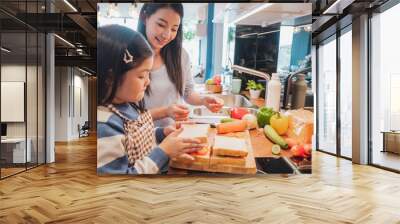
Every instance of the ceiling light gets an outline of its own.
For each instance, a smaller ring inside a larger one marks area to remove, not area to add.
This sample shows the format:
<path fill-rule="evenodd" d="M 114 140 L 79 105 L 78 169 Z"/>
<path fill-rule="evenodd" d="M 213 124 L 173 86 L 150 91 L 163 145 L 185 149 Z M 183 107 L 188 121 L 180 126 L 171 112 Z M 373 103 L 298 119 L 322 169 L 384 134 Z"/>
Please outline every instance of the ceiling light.
<path fill-rule="evenodd" d="M 10 53 L 12 51 L 4 47 L 1 47 L 1 51 L 3 51 L 7 53 Z"/>
<path fill-rule="evenodd" d="M 232 22 L 232 24 L 235 24 L 244 19 L 265 9 L 273 5 L 273 3 L 266 3 L 257 8 L 247 13 L 242 16 L 241 16 Z"/>
<path fill-rule="evenodd" d="M 74 45 L 65 39 L 60 36 L 56 34 L 53 35 L 62 41 L 66 44 L 73 48 L 75 48 L 75 45 Z"/>
<path fill-rule="evenodd" d="M 74 12 L 78 12 L 78 10 L 69 2 L 67 1 L 69 0 L 64 0 L 64 3 L 68 5 Z"/>

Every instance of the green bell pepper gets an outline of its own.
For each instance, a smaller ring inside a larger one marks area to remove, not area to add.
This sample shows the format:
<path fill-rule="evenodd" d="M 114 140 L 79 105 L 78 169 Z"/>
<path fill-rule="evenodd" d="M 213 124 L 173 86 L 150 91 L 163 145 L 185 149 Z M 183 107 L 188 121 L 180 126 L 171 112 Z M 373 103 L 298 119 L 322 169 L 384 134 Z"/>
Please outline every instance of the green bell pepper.
<path fill-rule="evenodd" d="M 270 124 L 270 120 L 273 115 L 277 113 L 271 108 L 267 107 L 263 107 L 259 109 L 257 113 L 257 121 L 260 128 L 263 128 L 265 125 Z"/>

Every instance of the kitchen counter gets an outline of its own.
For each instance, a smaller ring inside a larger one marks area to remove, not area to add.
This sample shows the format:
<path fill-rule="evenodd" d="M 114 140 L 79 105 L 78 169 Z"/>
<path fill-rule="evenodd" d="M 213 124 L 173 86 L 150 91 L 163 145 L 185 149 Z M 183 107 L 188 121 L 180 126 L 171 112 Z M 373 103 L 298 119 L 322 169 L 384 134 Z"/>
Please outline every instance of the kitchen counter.
<path fill-rule="evenodd" d="M 271 150 L 273 145 L 273 143 L 265 137 L 262 127 L 258 129 L 250 130 L 249 133 L 254 155 L 255 158 L 262 157 L 275 157 L 273 158 L 285 157 L 297 168 L 303 165 L 311 165 L 311 161 L 303 160 L 305 161 L 296 161 L 292 156 L 290 149 L 282 149 L 280 155 L 274 155 Z M 261 107 L 265 105 L 265 100 L 262 98 L 254 99 L 250 99 L 248 91 L 242 91 L 241 94 L 249 99 L 251 103 L 257 106 L 257 107 Z M 197 84 L 195 87 L 196 91 L 202 94 L 206 94 L 211 93 L 205 90 L 205 85 L 201 85 Z M 225 92 L 218 93 L 222 95 L 227 95 L 231 93 Z M 172 172 L 175 173 L 177 172 Z"/>

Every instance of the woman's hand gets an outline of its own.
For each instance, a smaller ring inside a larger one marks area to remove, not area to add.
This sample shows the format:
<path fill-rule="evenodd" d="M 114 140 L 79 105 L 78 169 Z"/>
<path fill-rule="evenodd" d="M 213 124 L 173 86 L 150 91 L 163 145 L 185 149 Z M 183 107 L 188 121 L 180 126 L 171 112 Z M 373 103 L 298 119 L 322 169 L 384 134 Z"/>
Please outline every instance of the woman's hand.
<path fill-rule="evenodd" d="M 197 139 L 191 138 L 181 138 L 177 136 L 183 131 L 183 128 L 181 128 L 171 133 L 163 140 L 159 146 L 171 159 L 174 159 L 179 157 L 183 155 L 181 154 L 186 154 L 197 151 L 204 147 L 206 145 L 199 143 L 201 142 Z"/>
<path fill-rule="evenodd" d="M 224 101 L 220 98 L 212 96 L 204 96 L 202 100 L 203 101 L 203 105 L 207 107 L 210 111 L 215 113 L 216 112 L 220 111 L 224 104 Z"/>
<path fill-rule="evenodd" d="M 168 117 L 170 117 L 176 121 L 184 121 L 188 119 L 189 115 L 189 109 L 185 105 L 177 104 L 173 104 L 168 107 L 167 108 L 167 113 Z"/>

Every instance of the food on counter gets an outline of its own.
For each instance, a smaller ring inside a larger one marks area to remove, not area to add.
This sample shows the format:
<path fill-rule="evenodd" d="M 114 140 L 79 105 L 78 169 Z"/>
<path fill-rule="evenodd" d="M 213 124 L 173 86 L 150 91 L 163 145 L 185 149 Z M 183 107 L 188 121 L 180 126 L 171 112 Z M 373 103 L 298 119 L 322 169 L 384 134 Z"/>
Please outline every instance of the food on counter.
<path fill-rule="evenodd" d="M 258 127 L 257 124 L 257 117 L 254 115 L 249 113 L 249 114 L 244 115 L 241 119 L 247 122 L 247 128 L 250 129 L 256 129 Z"/>
<path fill-rule="evenodd" d="M 242 157 L 246 157 L 248 153 L 248 152 L 245 139 L 232 137 L 222 136 L 217 136 L 219 135 L 215 136 L 213 150 L 215 154 L 216 155 L 221 156 Z"/>
<path fill-rule="evenodd" d="M 208 85 L 207 83 L 206 88 L 207 90 L 213 93 L 221 93 L 222 91 L 222 85 L 218 85 L 212 84 L 214 85 Z"/>
<path fill-rule="evenodd" d="M 227 118 L 222 118 L 220 121 L 220 123 L 226 123 L 235 121 L 237 119 Z"/>
<path fill-rule="evenodd" d="M 297 109 L 299 110 L 290 110 L 286 111 L 285 116 L 286 114 L 289 118 L 289 125 L 288 129 L 287 134 L 288 137 L 293 138 L 300 142 L 300 143 L 309 144 L 312 142 L 313 128 L 313 122 L 314 117 L 312 112 L 307 110 L 301 109 Z"/>
<path fill-rule="evenodd" d="M 299 144 L 299 143 L 296 139 L 288 137 L 289 138 L 285 138 L 285 140 L 287 143 L 289 148 L 291 148 L 295 145 Z"/>
<path fill-rule="evenodd" d="M 312 145 L 310 144 L 305 144 L 304 147 L 305 155 L 308 156 L 306 157 L 311 156 L 312 152 Z"/>
<path fill-rule="evenodd" d="M 291 149 L 292 154 L 294 157 L 309 158 L 311 157 L 312 151 L 312 145 L 310 144 L 296 144 L 298 145 L 294 145 Z"/>
<path fill-rule="evenodd" d="M 248 108 L 240 107 L 235 107 L 237 108 L 232 108 L 230 111 L 231 118 L 236 119 L 240 119 L 238 120 L 242 119 L 243 116 L 250 113 Z"/>
<path fill-rule="evenodd" d="M 305 152 L 303 145 L 299 144 L 300 145 L 296 145 L 291 148 L 291 152 L 294 157 L 306 157 Z"/>
<path fill-rule="evenodd" d="M 242 120 L 236 120 L 238 121 L 233 121 L 231 122 L 218 124 L 216 127 L 217 129 L 217 133 L 220 134 L 224 134 L 234 132 L 238 132 L 245 131 L 247 127 L 247 122 Z"/>
<path fill-rule="evenodd" d="M 288 145 L 284 139 L 269 125 L 266 125 L 264 128 L 264 133 L 266 137 L 274 143 L 275 143 L 282 147 L 281 148 L 285 149 L 288 148 Z"/>
<path fill-rule="evenodd" d="M 283 135 L 287 132 L 289 123 L 288 117 L 284 115 L 279 114 L 281 113 L 277 113 L 271 117 L 270 122 L 271 127 L 275 129 L 275 130 L 279 135 Z"/>
<path fill-rule="evenodd" d="M 219 85 L 221 85 L 221 82 L 222 80 L 220 75 L 214 75 L 213 78 L 214 84 Z"/>
<path fill-rule="evenodd" d="M 214 93 L 218 93 L 222 92 L 221 77 L 220 75 L 216 75 L 211 79 L 206 80 L 206 89 L 211 92 Z"/>
<path fill-rule="evenodd" d="M 267 107 L 263 107 L 259 109 L 257 113 L 257 119 L 258 125 L 259 127 L 263 127 L 268 124 L 269 126 L 270 122 L 271 117 L 277 112 L 274 112 L 272 108 Z"/>
<path fill-rule="evenodd" d="M 208 141 L 208 134 L 210 125 L 208 124 L 182 124 L 183 130 L 178 136 L 178 137 L 185 138 L 195 138 L 200 140 L 202 144 L 203 143 L 207 143 Z"/>
<path fill-rule="evenodd" d="M 206 82 L 207 85 L 214 85 L 215 84 L 213 80 L 214 79 L 208 79 Z"/>
<path fill-rule="evenodd" d="M 272 154 L 277 155 L 279 155 L 281 151 L 281 147 L 279 145 L 275 144 L 273 145 L 271 151 L 272 149 Z"/>
<path fill-rule="evenodd" d="M 201 149 L 195 152 L 189 153 L 192 155 L 199 155 L 201 156 L 208 155 L 206 154 L 210 151 L 208 146 L 204 147 Z"/>
<path fill-rule="evenodd" d="M 211 166 L 218 165 L 233 165 L 238 167 L 239 166 L 245 166 L 246 164 L 246 157 L 235 157 L 223 156 L 219 156 L 214 154 L 214 155 L 211 156 L 210 163 Z"/>
<path fill-rule="evenodd" d="M 195 162 L 197 163 L 208 164 L 211 156 L 211 151 L 209 146 L 207 146 L 203 148 L 202 149 L 197 151 L 189 154 L 196 160 L 188 160 L 183 158 L 183 160 L 181 157 L 181 161 L 185 163 L 191 163 Z"/>

